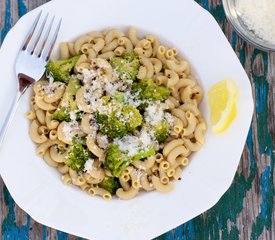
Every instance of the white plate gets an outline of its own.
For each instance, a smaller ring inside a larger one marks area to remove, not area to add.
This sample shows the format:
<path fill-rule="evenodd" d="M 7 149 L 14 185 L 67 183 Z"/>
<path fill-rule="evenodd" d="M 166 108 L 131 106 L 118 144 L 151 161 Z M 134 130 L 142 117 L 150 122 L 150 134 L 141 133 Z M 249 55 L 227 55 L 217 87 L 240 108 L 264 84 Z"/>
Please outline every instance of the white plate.
<path fill-rule="evenodd" d="M 48 226 L 83 237 L 96 240 L 103 239 L 134 239 L 139 240 L 153 238 L 187 221 L 212 207 L 229 187 L 233 179 L 244 145 L 250 124 L 253 111 L 253 102 L 251 88 L 249 80 L 231 47 L 217 24 L 211 15 L 191 0 L 157 1 L 140 0 L 136 2 L 120 0 L 105 0 L 101 1 L 79 0 L 56 0 L 48 3 L 22 17 L 7 36 L 1 48 L 0 57 L 1 74 L 0 83 L 0 107 L 1 111 L 0 126 L 2 125 L 4 116 L 15 92 L 16 77 L 14 71 L 14 64 L 17 52 L 30 25 L 40 10 L 63 17 L 63 22 L 58 41 L 72 40 L 80 34 L 95 30 L 100 30 L 110 27 L 125 27 L 131 25 L 135 26 L 144 33 L 152 33 L 158 35 L 163 42 L 179 49 L 182 54 L 191 62 L 193 71 L 199 79 L 205 93 L 211 85 L 229 76 L 236 80 L 239 88 L 239 113 L 236 119 L 225 134 L 214 135 L 208 129 L 205 147 L 193 156 L 190 164 L 183 173 L 182 180 L 177 182 L 173 192 L 166 194 L 155 192 L 139 195 L 136 199 L 129 201 L 114 200 L 107 202 L 97 197 L 93 198 L 75 188 L 64 186 L 58 172 L 49 167 L 39 158 L 35 154 L 35 147 L 28 136 L 28 128 L 29 124 L 24 115 L 29 108 L 28 102 L 30 91 L 23 97 L 15 118 L 0 152 L 0 172 L 10 192 L 16 203 L 37 221 Z M 201 106 L 205 117 L 210 119 L 205 97 Z"/>

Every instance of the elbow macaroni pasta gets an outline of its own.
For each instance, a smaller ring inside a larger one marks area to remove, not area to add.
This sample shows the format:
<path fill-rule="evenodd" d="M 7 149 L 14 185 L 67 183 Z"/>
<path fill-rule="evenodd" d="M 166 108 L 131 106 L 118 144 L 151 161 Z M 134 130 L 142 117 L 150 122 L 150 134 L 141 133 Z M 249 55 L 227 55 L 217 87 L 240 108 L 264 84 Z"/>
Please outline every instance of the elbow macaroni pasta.
<path fill-rule="evenodd" d="M 154 35 L 139 36 L 135 27 L 130 27 L 127 34 L 117 28 L 101 32 L 97 31 L 88 33 L 79 37 L 73 42 L 62 42 L 59 47 L 59 60 L 65 60 L 78 55 L 80 56 L 73 69 L 76 76 L 84 76 L 87 70 L 95 69 L 107 80 L 114 81 L 114 71 L 109 60 L 117 56 L 122 56 L 126 53 L 135 52 L 139 57 L 139 66 L 137 76 L 137 81 L 146 78 L 152 79 L 159 86 L 163 86 L 170 90 L 170 94 L 166 99 L 165 103 L 166 109 L 172 114 L 172 124 L 169 137 L 159 146 L 154 155 L 140 159 L 134 159 L 131 163 L 117 179 L 120 186 L 115 192 L 116 197 L 125 200 L 134 198 L 142 191 L 151 191 L 168 192 L 173 189 L 173 180 L 181 180 L 182 172 L 189 162 L 188 156 L 193 152 L 199 151 L 205 142 L 205 135 L 207 128 L 206 123 L 199 108 L 201 102 L 203 98 L 203 91 L 196 80 L 191 74 L 190 65 L 186 59 L 181 59 L 177 50 L 160 44 L 160 40 Z M 78 110 L 82 112 L 80 118 L 75 125 L 67 121 L 60 121 L 53 119 L 54 114 L 63 98 L 66 84 L 59 81 L 49 82 L 45 77 L 33 85 L 34 96 L 30 100 L 31 109 L 25 115 L 30 121 L 29 134 L 32 141 L 38 145 L 36 152 L 48 165 L 57 169 L 62 175 L 62 179 L 65 185 L 73 184 L 92 196 L 99 196 L 106 200 L 112 200 L 112 194 L 101 186 L 102 181 L 109 177 L 114 177 L 110 171 L 104 168 L 106 141 L 103 135 L 94 124 L 96 111 L 91 101 L 86 97 L 87 93 L 85 86 L 80 86 L 75 95 L 75 100 Z M 72 167 L 67 164 L 68 152 L 68 147 L 76 136 L 84 139 L 86 148 L 94 156 L 88 170 L 85 162 L 85 169 L 80 172 L 75 171 Z M 91 76 L 90 82 L 97 77 Z"/>

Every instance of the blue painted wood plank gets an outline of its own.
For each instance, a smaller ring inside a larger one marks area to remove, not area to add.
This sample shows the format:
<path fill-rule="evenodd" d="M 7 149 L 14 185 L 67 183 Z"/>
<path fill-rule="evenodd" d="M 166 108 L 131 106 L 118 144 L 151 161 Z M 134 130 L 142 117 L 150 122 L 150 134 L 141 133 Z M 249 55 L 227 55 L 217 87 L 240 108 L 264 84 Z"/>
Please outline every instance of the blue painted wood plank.
<path fill-rule="evenodd" d="M 6 205 L 8 209 L 8 213 L 1 225 L 2 233 L 2 239 L 5 240 L 13 240 L 11 239 L 18 240 L 28 240 L 29 238 L 30 221 L 30 217 L 28 215 L 26 224 L 21 226 L 17 226 L 15 222 L 15 210 L 14 212 L 15 203 L 8 192 L 7 188 L 5 187 L 4 186 L 3 192 L 5 205 Z"/>
<path fill-rule="evenodd" d="M 57 231 L 57 240 L 67 240 L 68 238 L 68 234 L 60 231 Z"/>
<path fill-rule="evenodd" d="M 3 41 L 6 35 L 10 29 L 12 25 L 11 10 L 11 0 L 6 0 L 5 18 L 4 25 L 3 29 L 1 31 L 1 42 Z"/>
<path fill-rule="evenodd" d="M 18 0 L 18 13 L 19 17 L 21 17 L 27 13 L 27 8 L 25 4 L 25 1 L 23 0 Z"/>

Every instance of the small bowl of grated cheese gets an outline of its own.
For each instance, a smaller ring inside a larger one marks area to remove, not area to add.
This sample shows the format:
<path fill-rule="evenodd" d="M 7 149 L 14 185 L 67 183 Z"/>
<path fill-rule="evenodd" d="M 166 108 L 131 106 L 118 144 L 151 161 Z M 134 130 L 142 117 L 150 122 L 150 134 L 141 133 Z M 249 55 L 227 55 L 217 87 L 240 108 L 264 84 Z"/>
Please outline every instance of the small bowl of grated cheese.
<path fill-rule="evenodd" d="M 245 40 L 257 47 L 263 50 L 271 51 L 275 51 L 275 0 L 223 0 L 223 5 L 226 16 L 228 20 L 232 25 L 236 32 Z"/>

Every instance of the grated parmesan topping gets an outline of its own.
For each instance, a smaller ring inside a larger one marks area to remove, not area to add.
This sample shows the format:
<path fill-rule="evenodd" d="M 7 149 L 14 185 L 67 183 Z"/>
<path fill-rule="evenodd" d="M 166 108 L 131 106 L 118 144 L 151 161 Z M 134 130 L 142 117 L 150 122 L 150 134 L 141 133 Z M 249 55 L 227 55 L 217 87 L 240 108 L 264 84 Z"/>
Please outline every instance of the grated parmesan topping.
<path fill-rule="evenodd" d="M 83 72 L 83 83 L 88 84 L 97 77 L 101 77 L 98 73 L 97 71 L 90 69 L 92 70 L 85 69 Z"/>
<path fill-rule="evenodd" d="M 66 139 L 66 140 L 71 141 L 75 135 L 78 130 L 79 132 L 80 128 L 80 127 L 77 121 L 74 121 L 70 122 L 65 122 L 65 124 L 63 128 L 63 132 Z"/>
<path fill-rule="evenodd" d="M 119 83 L 115 83 L 107 82 L 105 86 L 105 89 L 107 93 L 111 96 L 114 96 L 115 94 L 121 86 L 123 84 Z"/>
<path fill-rule="evenodd" d="M 77 113 L 80 111 L 76 110 L 71 111 L 69 112 L 70 118 L 74 123 L 77 119 Z"/>
<path fill-rule="evenodd" d="M 43 86 L 43 90 L 46 95 L 48 95 L 52 94 L 55 89 L 54 83 L 54 79 L 52 73 L 46 73 L 46 77 L 48 78 L 48 84 Z"/>
<path fill-rule="evenodd" d="M 113 71 L 112 75 L 114 79 L 115 80 L 119 80 L 120 78 L 119 79 L 119 74 L 117 70 L 117 68 L 116 68 L 114 69 L 113 70 Z"/>
<path fill-rule="evenodd" d="M 152 104 L 148 106 L 145 110 L 144 117 L 145 115 L 145 122 L 153 126 L 155 125 L 164 119 L 168 122 L 171 127 L 173 126 L 173 119 L 172 115 L 168 112 L 165 112 L 166 108 L 167 110 L 167 105 L 159 102 L 155 103 L 157 104 Z"/>
<path fill-rule="evenodd" d="M 165 120 L 167 121 L 171 128 L 172 128 L 174 124 L 174 120 L 172 114 L 168 112 L 165 112 L 164 117 Z"/>
<path fill-rule="evenodd" d="M 138 91 L 134 93 L 133 93 L 129 90 L 130 91 L 126 91 L 125 94 L 125 98 L 126 100 L 129 104 L 134 106 L 137 107 L 144 103 L 149 103 L 149 101 L 145 100 L 139 100 L 138 97 L 140 93 L 140 91 Z"/>
<path fill-rule="evenodd" d="M 147 168 L 142 169 L 144 170 L 140 169 L 131 168 L 130 173 L 131 174 L 133 174 L 137 180 L 140 180 L 144 174 L 145 172 L 143 171 Z"/>
<path fill-rule="evenodd" d="M 161 105 L 162 104 L 151 104 L 153 105 L 149 105 L 145 110 L 145 121 L 151 125 L 155 125 L 162 120 L 163 120 L 164 116 L 164 111 Z"/>
<path fill-rule="evenodd" d="M 96 136 L 98 145 L 100 148 L 105 149 L 107 148 L 109 143 L 108 138 L 107 136 L 102 134 L 99 134 Z"/>
<path fill-rule="evenodd" d="M 84 171 L 89 173 L 90 172 L 93 170 L 93 166 L 94 160 L 92 159 L 88 159 L 85 163 L 84 167 Z"/>
<path fill-rule="evenodd" d="M 236 3 L 236 7 L 243 21 L 247 26 L 250 30 L 254 31 L 256 35 L 265 40 L 275 44 L 275 0 L 237 0 Z"/>
<path fill-rule="evenodd" d="M 139 169 L 135 169 L 134 173 L 136 178 L 139 180 L 140 180 L 144 173 L 145 172 Z"/>
<path fill-rule="evenodd" d="M 44 86 L 39 85 L 39 87 L 42 87 L 42 93 L 48 96 L 48 97 L 52 97 L 54 94 L 56 89 L 65 89 L 65 84 L 60 82 L 54 82 L 54 79 L 51 73 L 46 73 L 46 76 L 48 80 L 47 84 L 43 85 Z"/>
<path fill-rule="evenodd" d="M 157 143 L 155 139 L 154 138 L 154 134 L 152 131 L 148 132 L 144 129 L 142 129 L 140 133 L 135 136 L 131 135 L 127 135 L 121 138 L 118 138 L 114 139 L 114 143 L 118 145 L 120 150 L 123 152 L 127 153 L 129 156 L 133 156 L 137 154 L 140 150 L 145 150 L 149 148 L 151 146 L 155 146 Z"/>
<path fill-rule="evenodd" d="M 90 128 L 91 132 L 89 133 L 87 137 L 94 139 L 96 138 L 98 129 L 99 129 L 99 127 L 97 123 L 92 123 L 90 126 Z"/>

